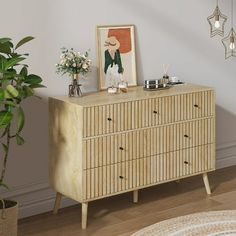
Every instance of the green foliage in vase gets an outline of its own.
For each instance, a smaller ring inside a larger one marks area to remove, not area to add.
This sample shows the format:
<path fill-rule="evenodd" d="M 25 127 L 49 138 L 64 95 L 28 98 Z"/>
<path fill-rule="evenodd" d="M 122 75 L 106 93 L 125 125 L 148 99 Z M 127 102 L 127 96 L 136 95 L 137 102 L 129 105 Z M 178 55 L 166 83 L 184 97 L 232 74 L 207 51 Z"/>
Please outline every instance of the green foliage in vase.
<path fill-rule="evenodd" d="M 8 188 L 4 181 L 11 142 L 14 138 L 18 145 L 24 144 L 24 139 L 21 134 L 25 123 L 25 117 L 23 108 L 22 103 L 26 98 L 34 96 L 34 89 L 44 87 L 41 83 L 42 83 L 42 79 L 37 75 L 28 73 L 28 64 L 22 64 L 25 59 L 30 55 L 28 54 L 19 54 L 16 50 L 20 47 L 35 38 L 28 36 L 19 41 L 16 46 L 12 43 L 12 39 L 8 38 L 0 38 L 0 133 L 0 140 L 2 147 L 3 151 L 0 152 L 4 154 L 3 155 L 0 160 L 2 164 L 0 171 L 0 187 Z"/>

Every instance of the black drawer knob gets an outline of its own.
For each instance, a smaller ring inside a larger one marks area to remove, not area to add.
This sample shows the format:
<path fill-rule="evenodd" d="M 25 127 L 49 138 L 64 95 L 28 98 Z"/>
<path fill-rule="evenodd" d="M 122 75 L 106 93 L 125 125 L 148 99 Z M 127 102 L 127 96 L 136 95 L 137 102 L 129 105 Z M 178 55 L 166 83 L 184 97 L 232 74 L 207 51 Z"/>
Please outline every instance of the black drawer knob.
<path fill-rule="evenodd" d="M 184 164 L 189 164 L 189 162 L 188 161 L 184 161 Z"/>
<path fill-rule="evenodd" d="M 199 105 L 195 104 L 194 103 L 194 107 L 199 108 Z"/>
<path fill-rule="evenodd" d="M 108 121 L 112 121 L 112 119 L 111 118 L 107 118 Z"/>
<path fill-rule="evenodd" d="M 124 179 L 124 177 L 123 176 L 119 176 L 120 179 Z"/>
<path fill-rule="evenodd" d="M 184 136 L 185 138 L 189 138 L 189 136 L 185 134 Z"/>
<path fill-rule="evenodd" d="M 153 112 L 154 114 L 158 114 L 158 113 L 155 109 Z"/>
<path fill-rule="evenodd" d="M 124 150 L 124 148 L 123 147 L 119 147 L 120 150 Z"/>

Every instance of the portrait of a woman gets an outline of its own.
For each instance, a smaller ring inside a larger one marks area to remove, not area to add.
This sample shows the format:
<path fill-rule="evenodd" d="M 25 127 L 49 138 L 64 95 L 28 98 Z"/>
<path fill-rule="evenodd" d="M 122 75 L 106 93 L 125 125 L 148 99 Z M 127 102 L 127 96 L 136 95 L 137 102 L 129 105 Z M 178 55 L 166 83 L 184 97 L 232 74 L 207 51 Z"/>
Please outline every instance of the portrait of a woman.
<path fill-rule="evenodd" d="M 121 79 L 121 76 L 124 70 L 122 66 L 121 56 L 120 53 L 119 49 L 120 47 L 120 43 L 116 38 L 115 36 L 112 36 L 108 38 L 107 39 L 104 46 L 108 49 L 106 49 L 104 54 L 105 59 L 104 72 L 106 74 L 106 78 L 105 85 L 106 87 L 115 86 L 116 86 Z"/>
<path fill-rule="evenodd" d="M 131 86 L 137 85 L 136 72 L 135 50 L 134 35 L 134 25 L 127 25 L 123 26 L 97 26 L 97 50 L 99 74 L 99 88 L 102 90 L 112 86 L 116 87 L 120 81 L 125 81 Z"/>

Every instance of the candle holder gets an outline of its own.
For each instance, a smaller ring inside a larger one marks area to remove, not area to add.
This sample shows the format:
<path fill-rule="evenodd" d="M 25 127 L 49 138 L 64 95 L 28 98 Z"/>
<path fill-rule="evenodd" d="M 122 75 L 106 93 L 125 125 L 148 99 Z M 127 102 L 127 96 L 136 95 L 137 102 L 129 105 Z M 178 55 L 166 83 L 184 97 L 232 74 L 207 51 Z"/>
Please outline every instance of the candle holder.
<path fill-rule="evenodd" d="M 128 82 L 127 82 L 123 80 L 119 81 L 121 82 L 118 82 L 118 87 L 121 92 L 126 93 L 128 92 Z"/>

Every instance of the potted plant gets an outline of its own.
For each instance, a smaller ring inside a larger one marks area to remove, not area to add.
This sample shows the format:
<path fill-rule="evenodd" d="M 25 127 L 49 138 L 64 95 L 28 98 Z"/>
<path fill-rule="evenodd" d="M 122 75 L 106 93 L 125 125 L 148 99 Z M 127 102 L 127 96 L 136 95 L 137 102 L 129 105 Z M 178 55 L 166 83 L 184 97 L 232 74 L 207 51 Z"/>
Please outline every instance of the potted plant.
<path fill-rule="evenodd" d="M 7 163 L 9 156 L 10 144 L 14 139 L 18 145 L 24 144 L 24 140 L 22 136 L 22 132 L 25 121 L 24 111 L 22 105 L 22 103 L 26 98 L 34 96 L 34 89 L 44 87 L 41 83 L 42 79 L 37 75 L 28 73 L 27 65 L 21 63 L 26 59 L 29 54 L 18 54 L 17 49 L 34 38 L 30 36 L 21 39 L 14 47 L 11 38 L 0 38 L 0 133 L 0 144 L 2 147 L 1 153 L 3 153 L 3 157 L 1 157 L 0 176 L 0 188 L 8 188 L 7 184 L 4 182 L 7 165 Z M 4 199 L 3 200 L 0 195 L 0 235 L 11 236 L 17 235 L 17 218 L 18 206 L 17 202 Z"/>

